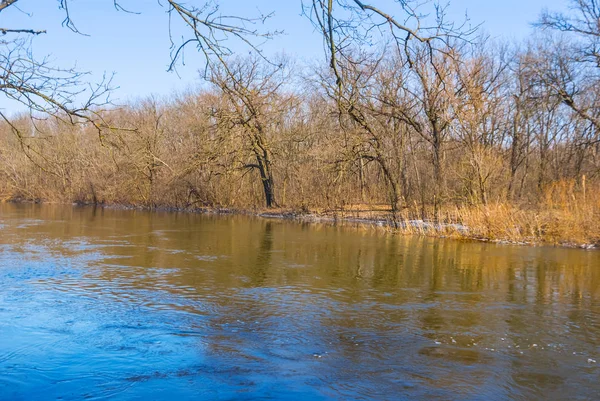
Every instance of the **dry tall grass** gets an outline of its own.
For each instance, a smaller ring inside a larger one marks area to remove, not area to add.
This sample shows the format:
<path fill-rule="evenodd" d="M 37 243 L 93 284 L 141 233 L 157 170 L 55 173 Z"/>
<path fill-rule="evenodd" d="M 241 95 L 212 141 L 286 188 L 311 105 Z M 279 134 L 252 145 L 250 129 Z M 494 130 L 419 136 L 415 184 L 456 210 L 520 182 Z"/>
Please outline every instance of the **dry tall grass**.
<path fill-rule="evenodd" d="M 519 206 L 508 203 L 495 203 L 487 205 L 470 205 L 457 207 L 453 210 L 447 210 L 438 216 L 439 221 L 453 222 L 465 226 L 457 230 L 453 225 L 446 226 L 445 231 L 454 236 L 520 243 L 539 243 L 574 246 L 583 245 L 600 245 L 600 197 L 590 194 L 600 194 L 600 188 L 597 184 L 587 188 L 574 180 L 563 180 L 553 184 L 546 189 L 543 197 L 539 204 L 534 206 L 529 205 Z"/>

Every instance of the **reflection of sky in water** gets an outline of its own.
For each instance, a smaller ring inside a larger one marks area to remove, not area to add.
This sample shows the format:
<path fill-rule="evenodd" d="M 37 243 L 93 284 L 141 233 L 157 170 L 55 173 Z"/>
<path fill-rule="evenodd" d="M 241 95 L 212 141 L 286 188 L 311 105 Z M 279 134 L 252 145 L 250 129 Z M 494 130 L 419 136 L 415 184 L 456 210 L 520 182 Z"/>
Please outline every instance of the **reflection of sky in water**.
<path fill-rule="evenodd" d="M 600 253 L 552 248 L 526 248 L 367 233 L 350 228 L 310 226 L 245 218 L 31 206 L 0 205 L 2 224 L 0 242 L 0 398 L 29 399 L 38 394 L 67 399 L 96 398 L 219 399 L 388 399 L 421 397 L 426 399 L 591 398 L 598 393 L 600 330 Z"/>

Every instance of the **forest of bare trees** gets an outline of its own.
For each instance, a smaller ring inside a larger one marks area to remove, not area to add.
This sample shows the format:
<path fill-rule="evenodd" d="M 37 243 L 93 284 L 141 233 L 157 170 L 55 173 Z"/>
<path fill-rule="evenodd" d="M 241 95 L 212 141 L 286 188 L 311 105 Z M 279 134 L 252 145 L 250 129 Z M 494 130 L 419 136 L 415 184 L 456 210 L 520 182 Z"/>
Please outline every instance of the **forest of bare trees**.
<path fill-rule="evenodd" d="M 55 107 L 51 116 L 31 113 L 5 119 L 0 128 L 0 193 L 5 200 L 18 200 L 132 205 L 153 208 L 222 208 L 252 210 L 274 208 L 301 212 L 338 213 L 343 211 L 376 210 L 398 226 L 409 220 L 466 224 L 472 236 L 521 240 L 541 238 L 555 242 L 597 243 L 600 237 L 600 6 L 593 0 L 571 0 L 571 14 L 541 13 L 535 37 L 515 46 L 497 43 L 439 20 L 435 33 L 412 32 L 409 28 L 393 26 L 377 46 L 363 46 L 352 14 L 344 22 L 334 18 L 331 2 L 314 1 L 306 11 L 321 30 L 328 49 L 326 61 L 308 66 L 286 58 L 267 60 L 259 53 L 244 57 L 227 54 L 207 55 L 208 64 L 201 72 L 210 85 L 204 89 L 163 99 L 151 98 L 127 106 L 95 108 L 90 102 L 91 113 Z M 354 42 L 341 43 L 349 37 L 340 27 L 353 27 Z M 3 72 L 8 77 L 9 56 L 3 52 Z M 375 15 L 395 24 L 384 12 L 373 8 Z"/>

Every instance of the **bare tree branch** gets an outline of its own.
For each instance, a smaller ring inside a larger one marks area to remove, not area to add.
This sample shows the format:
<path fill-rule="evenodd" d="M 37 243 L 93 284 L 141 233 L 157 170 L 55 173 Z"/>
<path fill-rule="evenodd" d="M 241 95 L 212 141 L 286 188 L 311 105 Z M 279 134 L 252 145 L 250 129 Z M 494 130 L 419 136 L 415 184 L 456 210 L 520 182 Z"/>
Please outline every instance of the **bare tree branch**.
<path fill-rule="evenodd" d="M 9 33 L 23 33 L 35 35 L 38 35 L 46 33 L 46 30 L 42 30 L 24 29 L 16 29 L 4 28 L 0 28 L 0 33 L 4 35 L 8 34 Z"/>

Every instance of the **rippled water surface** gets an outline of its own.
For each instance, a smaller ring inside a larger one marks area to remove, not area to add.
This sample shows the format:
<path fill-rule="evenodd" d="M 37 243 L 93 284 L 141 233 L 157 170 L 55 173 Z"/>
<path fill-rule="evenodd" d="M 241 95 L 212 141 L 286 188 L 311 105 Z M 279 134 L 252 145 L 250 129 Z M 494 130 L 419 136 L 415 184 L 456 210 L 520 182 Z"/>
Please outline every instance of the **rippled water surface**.
<path fill-rule="evenodd" d="M 361 230 L 246 218 L 41 206 L 0 205 L 0 400 L 61 399 L 187 400 L 314 399 L 360 400 L 364 399 L 489 400 L 520 399 L 598 399 L 600 390 L 600 251 L 516 247 L 387 235 Z"/>

